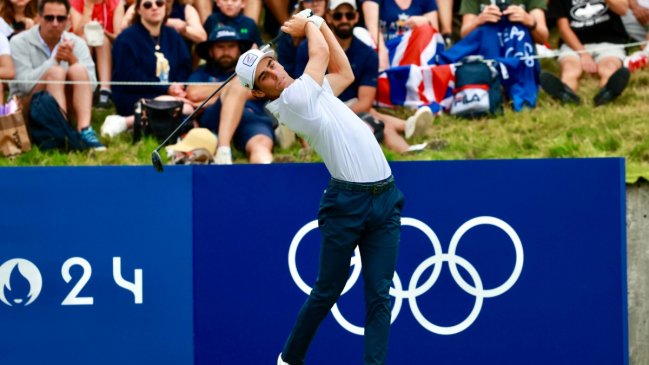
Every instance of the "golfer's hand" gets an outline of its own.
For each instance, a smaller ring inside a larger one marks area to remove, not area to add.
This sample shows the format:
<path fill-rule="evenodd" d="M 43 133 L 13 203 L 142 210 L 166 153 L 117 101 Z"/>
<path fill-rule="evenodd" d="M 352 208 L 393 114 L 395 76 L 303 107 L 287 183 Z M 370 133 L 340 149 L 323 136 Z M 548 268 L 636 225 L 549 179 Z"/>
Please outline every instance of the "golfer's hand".
<path fill-rule="evenodd" d="M 293 37 L 305 37 L 305 30 L 308 20 L 305 18 L 294 15 L 292 18 L 287 21 L 282 25 L 281 30 L 286 33 Z"/>

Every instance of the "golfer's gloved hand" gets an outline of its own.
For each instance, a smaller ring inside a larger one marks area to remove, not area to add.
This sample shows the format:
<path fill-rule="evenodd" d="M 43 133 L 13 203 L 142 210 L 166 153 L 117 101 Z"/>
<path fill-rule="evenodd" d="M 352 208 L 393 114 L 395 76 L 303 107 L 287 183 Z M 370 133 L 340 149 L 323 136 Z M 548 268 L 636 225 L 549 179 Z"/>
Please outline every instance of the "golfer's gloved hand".
<path fill-rule="evenodd" d="M 308 18 L 314 15 L 311 9 L 305 9 L 299 12 L 300 13 L 295 14 L 295 16 L 304 18 Z"/>
<path fill-rule="evenodd" d="M 310 22 L 314 23 L 319 30 L 324 20 L 321 16 L 314 15 L 311 9 L 305 9 L 296 14 L 296 16 L 300 17 L 305 18 Z"/>

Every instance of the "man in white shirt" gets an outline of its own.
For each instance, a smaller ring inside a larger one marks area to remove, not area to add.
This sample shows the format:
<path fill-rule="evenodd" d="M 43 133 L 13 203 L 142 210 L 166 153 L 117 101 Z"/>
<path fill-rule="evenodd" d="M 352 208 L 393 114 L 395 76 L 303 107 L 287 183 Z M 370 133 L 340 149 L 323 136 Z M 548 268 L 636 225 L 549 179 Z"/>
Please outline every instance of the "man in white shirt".
<path fill-rule="evenodd" d="M 319 226 L 322 236 L 320 266 L 317 281 L 303 307 L 278 359 L 278 364 L 300 365 L 304 363 L 307 349 L 320 323 L 340 296 L 348 277 L 350 263 L 355 247 L 359 247 L 365 282 L 366 303 L 365 348 L 364 364 L 385 364 L 391 312 L 389 291 L 396 264 L 400 233 L 400 221 L 404 197 L 395 185 L 390 168 L 379 145 L 368 126 L 337 97 L 354 79 L 350 64 L 334 35 L 320 17 L 311 15 L 307 11 L 294 16 L 282 26 L 281 30 L 294 37 L 307 37 L 309 45 L 309 59 L 303 75 L 293 80 L 273 57 L 273 51 L 249 50 L 240 57 L 236 69 L 239 80 L 256 98 L 274 100 L 266 107 L 280 122 L 304 137 L 321 156 L 332 177 L 321 201 L 318 216 Z M 339 363 L 349 362 L 340 358 Z"/>

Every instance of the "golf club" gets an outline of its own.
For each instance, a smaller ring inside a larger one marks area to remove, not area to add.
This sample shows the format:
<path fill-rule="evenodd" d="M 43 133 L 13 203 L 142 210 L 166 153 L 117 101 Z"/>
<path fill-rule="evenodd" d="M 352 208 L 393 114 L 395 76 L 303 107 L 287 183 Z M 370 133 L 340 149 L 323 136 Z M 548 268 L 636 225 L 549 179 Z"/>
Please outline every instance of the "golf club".
<path fill-rule="evenodd" d="M 151 154 L 151 160 L 154 167 L 158 172 L 163 172 L 164 170 L 162 159 L 158 151 L 171 140 L 188 122 L 192 120 L 196 113 L 202 109 L 204 105 L 223 89 L 237 74 L 233 73 L 207 98 L 188 116 L 183 120 L 173 132 L 166 138 L 160 144 Z M 264 51 L 276 44 L 286 33 L 280 31 L 280 34 L 263 46 L 259 50 Z"/>

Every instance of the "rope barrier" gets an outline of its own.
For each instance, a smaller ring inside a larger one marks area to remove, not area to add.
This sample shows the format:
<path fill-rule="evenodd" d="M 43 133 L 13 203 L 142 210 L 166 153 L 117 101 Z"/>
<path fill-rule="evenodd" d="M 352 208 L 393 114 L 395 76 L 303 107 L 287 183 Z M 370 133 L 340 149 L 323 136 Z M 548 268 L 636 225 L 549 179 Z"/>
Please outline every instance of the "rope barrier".
<path fill-rule="evenodd" d="M 63 81 L 53 80 L 12 80 L 0 79 L 0 82 L 10 84 L 53 84 L 76 85 L 84 85 L 107 84 L 117 86 L 168 86 L 174 84 L 180 84 L 188 86 L 213 86 L 220 82 L 154 82 L 132 81 L 75 81 L 67 80 Z M 640 41 L 623 44 L 618 44 L 593 48 L 588 50 L 573 51 L 578 54 L 589 53 L 606 50 L 620 48 L 628 48 L 646 45 L 649 41 Z M 552 58 L 560 57 L 563 53 L 556 50 L 550 50 L 549 54 L 519 57 L 522 61 Z M 492 62 L 495 60 L 485 59 L 484 62 Z M 460 63 L 454 63 L 453 65 L 460 65 Z"/>

